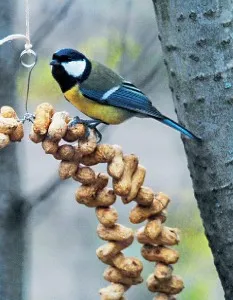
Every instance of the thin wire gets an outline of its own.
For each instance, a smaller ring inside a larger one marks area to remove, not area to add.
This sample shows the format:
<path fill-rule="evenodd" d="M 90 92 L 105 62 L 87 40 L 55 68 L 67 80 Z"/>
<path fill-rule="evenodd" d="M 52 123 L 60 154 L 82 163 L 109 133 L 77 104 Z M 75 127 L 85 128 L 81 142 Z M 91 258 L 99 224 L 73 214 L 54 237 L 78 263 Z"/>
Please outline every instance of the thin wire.
<path fill-rule="evenodd" d="M 30 41 L 30 31 L 29 16 L 29 12 L 30 14 L 29 8 L 29 4 L 28 0 L 25 0 L 25 9 L 26 25 L 26 35 Z"/>
<path fill-rule="evenodd" d="M 32 48 L 32 45 L 30 39 L 30 15 L 29 4 L 29 0 L 25 0 L 25 10 L 26 28 L 26 33 L 25 35 L 21 34 L 13 34 L 9 35 L 6 37 L 2 39 L 0 39 L 0 45 L 1 45 L 9 41 L 16 39 L 24 39 L 26 42 L 25 46 L 25 50 L 28 50 Z"/>
<path fill-rule="evenodd" d="M 26 35 L 28 42 L 26 42 L 25 47 L 25 49 L 29 49 L 32 48 L 32 45 L 30 41 L 30 13 L 29 4 L 29 0 L 25 0 L 25 9 L 26 27 Z M 33 69 L 36 63 L 36 59 L 35 62 L 35 64 L 31 67 L 28 74 L 27 88 L 26 95 L 25 108 L 27 115 L 28 113 L 28 102 L 30 89 L 31 75 Z"/>
<path fill-rule="evenodd" d="M 26 28 L 26 35 L 25 33 L 26 39 L 25 50 L 28 50 L 29 52 L 32 47 L 32 45 L 30 39 L 30 15 L 29 0 L 25 0 L 25 10 Z M 23 119 L 27 119 L 32 122 L 33 118 L 33 116 L 32 114 L 28 112 L 28 104 L 30 88 L 31 77 L 32 71 L 35 65 L 36 65 L 37 57 L 35 52 L 35 62 L 31 67 L 28 74 L 27 87 L 26 94 L 26 98 L 25 105 L 26 115 Z M 22 61 L 21 62 L 22 64 Z"/>
<path fill-rule="evenodd" d="M 25 0 L 25 9 L 26 29 L 26 33 L 25 35 L 21 34 L 13 34 L 9 35 L 2 39 L 0 39 L 0 46 L 9 41 L 11 41 L 17 39 L 24 39 L 26 43 L 25 44 L 25 50 L 21 53 L 20 60 L 22 65 L 27 68 L 30 69 L 28 75 L 27 87 L 26 96 L 25 107 L 26 113 L 21 121 L 24 123 L 27 120 L 33 122 L 33 114 L 29 113 L 28 112 L 28 101 L 30 88 L 31 74 L 33 69 L 36 64 L 37 60 L 37 56 L 35 52 L 31 49 L 32 45 L 30 39 L 30 17 L 29 0 Z M 34 61 L 32 64 L 28 64 L 24 62 L 23 61 L 23 57 L 25 54 L 34 56 Z"/>
<path fill-rule="evenodd" d="M 27 45 L 30 45 L 30 41 L 25 35 L 21 34 L 14 34 L 10 35 L 0 40 L 0 45 L 2 45 L 7 42 L 15 39 L 23 39 L 25 40 Z"/>
<path fill-rule="evenodd" d="M 34 65 L 30 70 L 28 74 L 27 89 L 26 95 L 25 108 L 27 114 L 28 112 L 28 103 L 30 88 L 31 74 L 34 67 Z"/>
<path fill-rule="evenodd" d="M 32 47 L 30 40 L 30 15 L 29 0 L 25 0 L 25 10 L 26 26 L 26 36 L 28 41 L 26 43 L 25 48 L 26 50 L 26 46 L 28 50 L 29 49 Z"/>

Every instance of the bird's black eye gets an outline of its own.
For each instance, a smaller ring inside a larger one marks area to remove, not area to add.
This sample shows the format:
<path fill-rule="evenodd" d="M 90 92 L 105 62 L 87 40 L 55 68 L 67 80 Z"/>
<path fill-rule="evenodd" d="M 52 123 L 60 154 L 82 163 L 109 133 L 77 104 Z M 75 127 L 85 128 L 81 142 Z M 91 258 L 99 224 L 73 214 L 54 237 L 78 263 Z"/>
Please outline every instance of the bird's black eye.
<path fill-rule="evenodd" d="M 57 61 L 60 62 L 60 59 L 55 53 L 52 58 L 52 59 Z"/>

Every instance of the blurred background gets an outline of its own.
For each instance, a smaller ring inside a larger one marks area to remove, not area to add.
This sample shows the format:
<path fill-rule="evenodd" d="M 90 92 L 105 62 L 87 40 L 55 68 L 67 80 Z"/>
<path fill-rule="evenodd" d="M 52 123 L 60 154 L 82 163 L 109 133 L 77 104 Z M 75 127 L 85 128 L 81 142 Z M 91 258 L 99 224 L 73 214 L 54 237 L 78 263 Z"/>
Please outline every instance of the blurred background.
<path fill-rule="evenodd" d="M 53 104 L 56 110 L 67 110 L 73 117 L 79 113 L 63 97 L 56 82 L 52 79 L 49 63 L 53 52 L 64 47 L 76 48 L 91 58 L 108 65 L 144 91 L 160 111 L 176 120 L 172 99 L 160 45 L 152 1 L 126 0 L 104 0 L 100 1 L 88 0 L 65 0 L 41 1 L 30 0 L 31 39 L 39 58 L 38 63 L 33 72 L 30 91 L 29 111 L 34 111 L 37 104 L 47 101 Z M 97 221 L 94 210 L 77 204 L 74 198 L 77 182 L 70 180 L 62 183 L 58 177 L 58 162 L 50 156 L 45 155 L 40 145 L 33 144 L 27 137 L 31 126 L 25 123 L 26 134 L 23 142 L 17 144 L 17 154 L 19 163 L 21 191 L 33 205 L 26 233 L 27 251 L 24 284 L 25 299 L 36 300 L 83 300 L 91 300 L 98 299 L 98 290 L 109 284 L 101 278 L 105 267 L 96 257 L 95 250 L 104 242 L 98 239 L 96 232 Z M 140 162 L 147 170 L 145 185 L 169 195 L 172 200 L 168 212 L 167 226 L 177 227 L 181 229 L 181 243 L 176 247 L 180 254 L 180 260 L 175 266 L 174 273 L 184 278 L 185 288 L 178 298 L 182 300 L 210 299 L 215 300 L 224 299 L 222 290 L 204 232 L 196 202 L 193 195 L 192 185 L 187 167 L 187 161 L 179 134 L 175 131 L 152 120 L 144 120 L 135 118 L 119 126 L 109 126 L 104 132 L 103 142 L 121 145 L 125 153 L 134 153 L 139 156 Z M 11 77 L 17 81 L 16 96 L 19 115 L 23 115 L 27 78 L 27 72 L 19 64 L 18 55 L 23 47 L 23 42 L 15 41 L 4 47 L 8 47 L 8 59 L 14 59 L 16 72 Z M 14 33 L 25 33 L 25 9 L 22 1 L 18 1 L 18 6 L 12 5 L 12 13 L 14 17 Z M 129 299 L 140 300 L 153 298 L 153 294 L 148 292 L 145 283 L 131 288 L 127 294 Z M 130 204 L 125 207 L 120 200 L 115 204 L 120 216 L 118 223 L 138 229 L 128 221 L 129 210 L 136 204 Z M 136 242 L 125 251 L 126 255 L 140 257 L 140 245 Z M 145 279 L 153 270 L 154 265 L 143 260 L 144 266 L 143 275 Z M 8 99 L 0 99 L 2 105 L 8 105 Z M 104 166 L 97 170 L 104 171 Z"/>

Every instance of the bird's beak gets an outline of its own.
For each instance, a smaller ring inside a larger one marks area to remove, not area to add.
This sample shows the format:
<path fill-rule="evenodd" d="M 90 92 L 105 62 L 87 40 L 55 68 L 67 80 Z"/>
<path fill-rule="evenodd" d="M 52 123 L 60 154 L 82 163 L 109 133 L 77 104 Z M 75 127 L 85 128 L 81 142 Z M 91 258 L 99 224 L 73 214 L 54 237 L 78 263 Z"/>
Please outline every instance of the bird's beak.
<path fill-rule="evenodd" d="M 57 66 L 61 64 L 56 60 L 52 60 L 50 63 L 51 66 Z"/>

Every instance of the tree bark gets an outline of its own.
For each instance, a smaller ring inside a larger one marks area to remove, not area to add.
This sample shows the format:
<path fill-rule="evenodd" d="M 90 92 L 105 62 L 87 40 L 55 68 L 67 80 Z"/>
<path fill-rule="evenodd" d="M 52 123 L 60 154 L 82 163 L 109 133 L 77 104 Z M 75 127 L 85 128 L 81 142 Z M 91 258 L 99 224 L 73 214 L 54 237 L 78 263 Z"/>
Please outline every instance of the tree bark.
<path fill-rule="evenodd" d="M 1 150 L 0 157 L 0 168 L 1 172 L 0 179 L 0 299 L 9 300 L 19 300 L 23 299 L 22 291 L 23 271 L 24 241 L 23 206 L 23 202 L 20 196 L 20 181 L 19 170 L 17 162 L 16 148 L 13 144 Z M 0 47 L 0 106 L 5 105 L 9 105 L 16 106 L 15 88 L 16 70 L 16 66 L 18 66 L 13 58 L 14 57 L 11 42 Z M 4 37 L 13 33 L 13 25 L 15 6 L 15 1 L 0 1 L 0 37 Z"/>
<path fill-rule="evenodd" d="M 225 292 L 225 299 L 233 300 L 233 40 L 233 22 L 232 1 L 218 0 L 190 0 L 186 1 L 180 0 L 153 0 L 156 13 L 162 47 L 169 76 L 169 81 L 179 121 L 192 131 L 203 139 L 202 143 L 189 140 L 183 140 L 188 160 L 188 165 L 193 183 L 194 190 L 204 224 L 206 234 L 213 254 L 216 267 Z"/>

